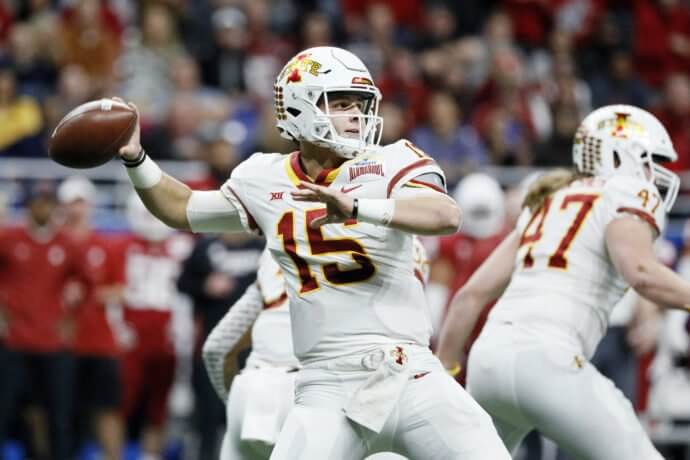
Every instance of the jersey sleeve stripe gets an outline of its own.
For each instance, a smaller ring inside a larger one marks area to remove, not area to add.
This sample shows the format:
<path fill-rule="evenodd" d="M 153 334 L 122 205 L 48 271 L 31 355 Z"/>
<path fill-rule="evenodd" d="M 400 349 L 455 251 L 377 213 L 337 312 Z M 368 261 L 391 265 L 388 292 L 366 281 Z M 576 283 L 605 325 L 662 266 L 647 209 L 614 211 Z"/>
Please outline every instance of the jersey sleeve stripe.
<path fill-rule="evenodd" d="M 617 210 L 618 213 L 627 213 L 632 214 L 641 219 L 645 221 L 659 234 L 661 233 L 659 228 L 655 220 L 652 215 L 639 209 L 627 207 L 619 207 Z"/>
<path fill-rule="evenodd" d="M 280 305 L 286 300 L 287 300 L 287 294 L 284 290 L 280 296 L 272 300 L 267 301 L 265 300 L 263 304 L 263 309 L 268 309 L 279 306 Z"/>
<path fill-rule="evenodd" d="M 434 184 L 422 181 L 415 179 L 411 179 L 406 185 L 414 186 L 433 189 L 434 190 L 445 194 L 445 190 L 444 190 L 440 187 Z"/>
<path fill-rule="evenodd" d="M 259 229 L 257 224 L 254 218 L 249 211 L 246 206 L 238 195 L 232 188 L 230 185 L 226 185 L 227 188 L 242 206 L 248 218 L 249 225 L 252 230 L 257 230 Z"/>
<path fill-rule="evenodd" d="M 411 171 L 417 168 L 429 165 L 434 163 L 434 159 L 426 158 L 415 162 L 401 169 L 391 180 L 388 185 L 387 192 L 387 197 L 390 198 L 393 189 L 401 179 Z"/>

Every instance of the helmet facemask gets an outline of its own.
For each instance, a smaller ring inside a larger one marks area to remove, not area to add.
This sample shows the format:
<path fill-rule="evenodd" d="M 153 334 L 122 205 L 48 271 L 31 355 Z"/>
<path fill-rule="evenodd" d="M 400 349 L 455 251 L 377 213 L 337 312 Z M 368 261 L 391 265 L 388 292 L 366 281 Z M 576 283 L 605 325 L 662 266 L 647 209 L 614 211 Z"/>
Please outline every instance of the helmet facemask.
<path fill-rule="evenodd" d="M 666 168 L 656 163 L 652 162 L 652 180 L 662 197 L 666 211 L 670 212 L 676 200 L 679 190 L 680 180 L 677 174 Z"/>
<path fill-rule="evenodd" d="M 323 91 L 314 107 L 317 113 L 314 119 L 311 142 L 321 146 L 329 148 L 342 157 L 351 158 L 363 152 L 373 145 L 378 145 L 381 137 L 383 120 L 378 114 L 380 98 L 377 89 L 331 88 L 327 91 Z M 360 101 L 353 103 L 359 106 L 359 113 L 351 111 L 347 113 L 332 113 L 330 106 L 330 101 L 343 96 L 354 96 Z M 356 119 L 358 124 L 356 132 L 349 136 L 345 133 L 338 133 L 337 125 L 342 121 Z"/>

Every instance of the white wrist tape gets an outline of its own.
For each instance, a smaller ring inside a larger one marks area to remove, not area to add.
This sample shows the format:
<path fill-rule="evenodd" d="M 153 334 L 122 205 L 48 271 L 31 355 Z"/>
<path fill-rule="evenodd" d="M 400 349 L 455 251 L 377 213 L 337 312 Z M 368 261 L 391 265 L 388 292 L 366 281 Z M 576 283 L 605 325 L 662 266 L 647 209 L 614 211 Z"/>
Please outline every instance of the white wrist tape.
<path fill-rule="evenodd" d="M 358 201 L 358 205 L 357 220 L 383 226 L 388 226 L 393 218 L 395 207 L 395 199 L 372 199 L 360 198 Z"/>
<path fill-rule="evenodd" d="M 151 188 L 158 184 L 162 179 L 163 173 L 159 166 L 147 155 L 146 156 L 143 161 L 138 165 L 134 167 L 127 167 L 126 170 L 131 182 L 135 188 L 142 189 L 146 189 Z"/>

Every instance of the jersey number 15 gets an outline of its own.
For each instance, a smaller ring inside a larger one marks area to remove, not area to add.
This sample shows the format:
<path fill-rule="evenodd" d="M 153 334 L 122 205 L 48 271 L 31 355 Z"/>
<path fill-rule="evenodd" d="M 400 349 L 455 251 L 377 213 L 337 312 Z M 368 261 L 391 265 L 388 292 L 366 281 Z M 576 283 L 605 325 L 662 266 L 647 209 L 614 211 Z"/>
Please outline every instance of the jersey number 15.
<path fill-rule="evenodd" d="M 347 238 L 325 239 L 321 229 L 312 229 L 307 224 L 314 219 L 321 216 L 326 212 L 325 208 L 318 208 L 305 211 L 305 226 L 311 255 L 323 255 L 336 253 L 349 252 L 351 257 L 360 267 L 341 271 L 337 263 L 322 264 L 322 268 L 325 279 L 334 284 L 339 285 L 365 281 L 375 274 L 376 269 L 372 261 L 366 254 L 364 247 L 356 239 Z M 306 260 L 298 255 L 295 234 L 294 211 L 287 211 L 278 222 L 277 232 L 282 238 L 284 249 L 296 266 L 301 284 L 300 295 L 320 288 L 319 284 Z"/>

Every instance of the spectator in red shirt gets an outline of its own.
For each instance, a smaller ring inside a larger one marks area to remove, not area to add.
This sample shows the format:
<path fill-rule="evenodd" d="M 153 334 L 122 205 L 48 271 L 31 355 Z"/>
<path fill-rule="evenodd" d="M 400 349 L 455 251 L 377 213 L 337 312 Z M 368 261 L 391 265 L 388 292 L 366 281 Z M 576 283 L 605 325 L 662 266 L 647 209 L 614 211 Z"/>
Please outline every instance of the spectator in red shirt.
<path fill-rule="evenodd" d="M 678 154 L 678 161 L 668 165 L 669 168 L 677 171 L 684 170 L 690 170 L 690 80 L 686 74 L 677 73 L 670 75 L 665 84 L 664 96 L 663 101 L 660 107 L 653 111 L 668 131 L 673 143 L 674 147 Z"/>
<path fill-rule="evenodd" d="M 648 84 L 658 87 L 662 85 L 668 75 L 674 71 L 686 73 L 690 71 L 690 9 L 685 2 L 674 0 L 635 0 L 633 9 L 635 28 L 635 38 L 634 48 L 637 69 L 641 76 Z"/>
<path fill-rule="evenodd" d="M 404 109 L 406 114 L 405 127 L 406 131 L 425 120 L 426 116 L 426 102 L 428 98 L 429 92 L 420 74 L 418 66 L 412 53 L 403 49 L 396 49 L 392 54 L 386 69 L 376 81 L 383 95 L 384 100 L 395 103 Z"/>
<path fill-rule="evenodd" d="M 207 164 L 207 170 L 203 176 L 192 180 L 187 181 L 187 185 L 194 190 L 214 190 L 219 188 L 230 176 L 231 171 L 241 160 L 238 147 L 220 135 L 212 137 L 206 141 L 202 149 L 202 160 Z"/>
<path fill-rule="evenodd" d="M 121 386 L 119 357 L 120 349 L 108 318 L 117 314 L 113 309 L 121 310 L 120 304 L 124 279 L 124 270 L 121 258 L 113 249 L 108 237 L 94 231 L 90 223 L 91 200 L 96 194 L 96 187 L 83 176 L 73 176 L 62 182 L 58 189 L 58 199 L 62 206 L 64 223 L 62 227 L 82 254 L 93 284 L 85 287 L 85 300 L 75 309 L 74 324 L 75 328 L 73 349 L 76 356 L 76 383 L 79 396 L 77 404 L 81 419 L 92 420 L 93 431 L 107 460 L 119 460 L 122 456 L 123 434 L 124 430 L 120 412 L 121 398 Z"/>
<path fill-rule="evenodd" d="M 84 68 L 90 76 L 94 78 L 94 82 L 108 82 L 112 72 L 114 63 L 121 52 L 121 26 L 115 13 L 107 6 L 107 2 L 102 2 L 95 0 L 79 0 L 74 6 L 65 10 L 61 21 L 57 45 L 60 50 L 60 65 L 77 64 Z"/>
<path fill-rule="evenodd" d="M 490 77 L 479 90 L 476 96 L 476 108 L 472 117 L 472 123 L 485 141 L 492 163 L 502 165 L 525 165 L 531 162 L 531 143 L 539 137 L 534 108 L 545 104 L 545 100 L 538 89 L 528 87 L 524 81 L 524 64 L 519 53 L 509 47 L 501 47 L 493 51 Z"/>
<path fill-rule="evenodd" d="M 0 366 L 2 373 L 0 380 L 0 443 L 6 440 L 12 416 L 20 411 L 20 404 L 26 396 L 45 407 L 49 429 L 50 459 L 63 460 L 71 459 L 72 435 L 71 428 L 73 400 L 74 360 L 69 350 L 73 331 L 68 310 L 79 301 L 78 291 L 72 283 L 75 278 L 86 279 L 79 253 L 67 235 L 57 229 L 53 219 L 53 213 L 56 202 L 53 187 L 43 182 L 32 186 L 27 203 L 28 211 L 25 226 L 4 229 L 0 237 L 0 316 L 6 324 L 0 333 L 3 346 L 0 350 Z"/>
<path fill-rule="evenodd" d="M 402 0 L 392 1 L 378 0 L 374 1 L 368 0 L 342 0 L 341 6 L 344 16 L 349 17 L 361 18 L 366 15 L 367 11 L 371 5 L 382 4 L 391 9 L 393 15 L 396 23 L 410 28 L 411 30 L 418 29 L 423 25 L 424 18 L 424 2 L 417 0 Z"/>
<path fill-rule="evenodd" d="M 512 26 L 516 40 L 521 44 L 529 48 L 538 47 L 545 43 L 549 29 L 552 25 L 553 17 L 553 13 L 551 5 L 547 1 L 541 0 L 504 0 L 503 7 L 511 20 Z"/>
<path fill-rule="evenodd" d="M 127 219 L 134 233 L 127 236 L 119 250 L 125 257 L 124 319 L 133 332 L 133 341 L 123 356 L 124 410 L 128 421 L 142 428 L 138 437 L 144 458 L 162 458 L 164 428 L 167 420 L 168 401 L 174 381 L 178 361 L 177 346 L 185 340 L 189 342 L 191 349 L 192 321 L 191 311 L 187 309 L 188 317 L 178 321 L 185 311 L 182 307 L 176 285 L 182 262 L 187 257 L 193 246 L 192 238 L 189 234 L 176 233 L 149 213 L 136 194 L 132 194 L 127 204 Z M 175 324 L 188 327 L 189 338 L 175 335 Z"/>

